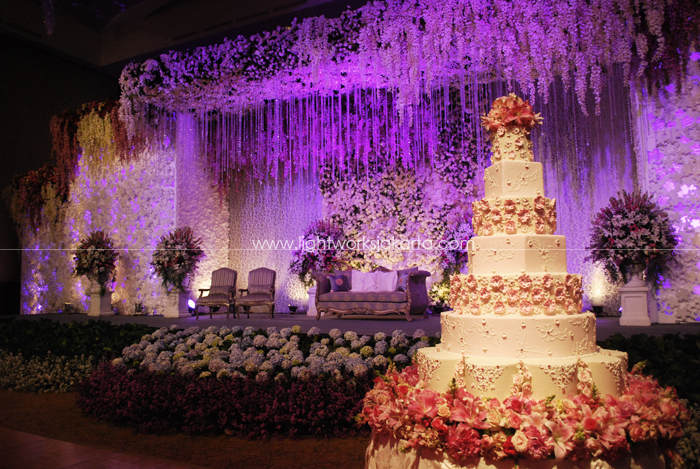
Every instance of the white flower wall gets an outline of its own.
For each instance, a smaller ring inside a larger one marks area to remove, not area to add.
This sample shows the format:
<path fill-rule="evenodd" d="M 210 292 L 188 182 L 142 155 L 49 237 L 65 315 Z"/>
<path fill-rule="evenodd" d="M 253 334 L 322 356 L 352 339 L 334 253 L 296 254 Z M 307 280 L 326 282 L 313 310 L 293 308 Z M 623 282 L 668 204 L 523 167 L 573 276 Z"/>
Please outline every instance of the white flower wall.
<path fill-rule="evenodd" d="M 691 56 L 694 60 L 690 65 L 690 70 L 685 89 L 677 95 L 672 88 L 644 102 L 645 127 L 641 131 L 648 161 L 645 178 L 648 190 L 655 195 L 660 206 L 666 209 L 680 239 L 677 256 L 678 264 L 658 292 L 658 322 L 675 322 L 679 320 L 700 320 L 700 53 L 696 52 Z"/>
<path fill-rule="evenodd" d="M 243 174 L 232 189 L 230 197 L 230 266 L 238 272 L 237 288 L 246 288 L 248 284 L 248 272 L 261 266 L 276 270 L 276 286 L 275 309 L 279 312 L 288 312 L 288 305 L 305 306 L 308 300 L 307 292 L 297 277 L 289 273 L 292 251 L 298 248 L 299 239 L 308 225 L 322 216 L 321 197 L 317 179 L 311 176 L 303 179 L 269 178 L 265 183 L 247 179 Z"/>

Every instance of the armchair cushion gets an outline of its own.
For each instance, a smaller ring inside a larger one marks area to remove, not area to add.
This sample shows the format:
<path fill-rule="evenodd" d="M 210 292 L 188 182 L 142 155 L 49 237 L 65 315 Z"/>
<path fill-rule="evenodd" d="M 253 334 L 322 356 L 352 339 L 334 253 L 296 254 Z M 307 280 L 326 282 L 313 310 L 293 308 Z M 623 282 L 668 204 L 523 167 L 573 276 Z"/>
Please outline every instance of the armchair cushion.
<path fill-rule="evenodd" d="M 232 287 L 231 286 L 223 285 L 212 285 L 209 291 L 209 295 L 215 295 L 219 294 L 228 295 Z"/>
<path fill-rule="evenodd" d="M 320 295 L 319 300 L 325 302 L 374 302 L 397 303 L 405 303 L 407 300 L 407 296 L 405 292 L 392 291 L 392 292 L 383 291 L 383 292 L 374 291 L 372 292 L 331 292 Z"/>
<path fill-rule="evenodd" d="M 203 306 L 207 306 L 211 305 L 218 306 L 223 304 L 227 304 L 229 301 L 229 296 L 226 292 L 226 294 L 210 294 L 201 298 L 197 299 L 197 304 Z"/>
<path fill-rule="evenodd" d="M 249 285 L 248 290 L 249 294 L 253 295 L 254 294 L 264 294 L 270 297 L 271 293 L 271 286 L 269 285 Z"/>
<path fill-rule="evenodd" d="M 268 302 L 272 299 L 270 294 L 251 294 L 244 296 L 237 300 L 237 304 L 242 305 L 242 304 L 258 302 Z"/>

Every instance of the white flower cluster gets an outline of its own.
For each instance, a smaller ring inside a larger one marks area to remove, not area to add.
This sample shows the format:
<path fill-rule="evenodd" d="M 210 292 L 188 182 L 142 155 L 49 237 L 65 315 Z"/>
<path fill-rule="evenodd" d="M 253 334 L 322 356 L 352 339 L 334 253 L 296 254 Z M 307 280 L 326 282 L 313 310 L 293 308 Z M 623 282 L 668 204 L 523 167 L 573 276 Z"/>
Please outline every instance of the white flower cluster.
<path fill-rule="evenodd" d="M 21 392 L 70 392 L 76 384 L 88 378 L 92 372 L 95 364 L 92 358 L 83 356 L 71 358 L 60 356 L 49 355 L 45 357 L 34 357 L 28 360 L 20 354 L 16 355 L 0 349 L 0 388 Z"/>

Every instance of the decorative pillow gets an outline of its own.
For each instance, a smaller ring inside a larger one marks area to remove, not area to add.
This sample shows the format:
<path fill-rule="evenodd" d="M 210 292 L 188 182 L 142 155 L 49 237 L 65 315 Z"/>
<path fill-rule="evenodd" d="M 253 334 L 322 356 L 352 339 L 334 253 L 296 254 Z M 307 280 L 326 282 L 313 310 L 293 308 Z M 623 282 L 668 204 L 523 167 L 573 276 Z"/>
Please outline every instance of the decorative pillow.
<path fill-rule="evenodd" d="M 362 272 L 354 270 L 352 272 L 352 292 L 372 292 L 377 290 L 376 276 L 376 272 Z"/>
<path fill-rule="evenodd" d="M 345 275 L 348 288 L 348 290 L 352 290 L 352 270 L 337 270 L 331 273 L 334 275 Z"/>
<path fill-rule="evenodd" d="M 330 282 L 331 290 L 334 292 L 338 292 L 349 291 L 349 287 L 346 275 L 342 274 L 343 275 L 337 275 L 329 274 L 328 277 Z"/>
<path fill-rule="evenodd" d="M 392 271 L 387 272 L 377 271 L 375 273 L 377 281 L 377 291 L 396 291 L 398 279 L 396 273 Z"/>
<path fill-rule="evenodd" d="M 410 272 L 404 272 L 398 277 L 396 290 L 406 292 L 408 289 L 408 284 L 410 277 Z"/>

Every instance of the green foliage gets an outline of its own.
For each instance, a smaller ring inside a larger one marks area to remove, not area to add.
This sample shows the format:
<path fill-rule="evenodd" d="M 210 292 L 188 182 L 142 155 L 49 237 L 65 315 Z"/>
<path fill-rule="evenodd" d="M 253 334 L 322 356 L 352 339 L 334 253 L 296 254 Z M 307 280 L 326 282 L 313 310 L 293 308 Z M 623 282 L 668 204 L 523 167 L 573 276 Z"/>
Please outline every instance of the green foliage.
<path fill-rule="evenodd" d="M 700 404 L 700 392 L 697 387 L 700 382 L 700 334 L 691 335 L 687 334 L 682 337 L 678 334 L 666 334 L 660 337 L 656 337 L 639 334 L 626 338 L 619 333 L 597 343 L 603 348 L 628 352 L 630 368 L 640 361 L 646 361 L 646 365 L 643 371 L 645 375 L 651 375 L 663 385 L 676 387 L 679 397 L 689 400 L 691 403 Z"/>
<path fill-rule="evenodd" d="M 124 348 L 134 343 L 138 343 L 143 335 L 154 332 L 156 328 L 140 324 L 129 324 L 117 325 L 104 321 L 97 321 L 62 323 L 44 318 L 37 320 L 29 320 L 8 318 L 0 320 L 0 349 L 4 350 L 13 354 L 22 354 L 27 360 L 36 357 L 45 357 L 51 354 L 55 356 L 77 357 L 82 355 L 88 357 L 92 357 L 97 361 L 110 358 L 120 354 Z"/>

